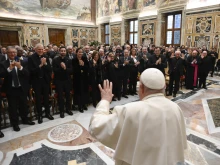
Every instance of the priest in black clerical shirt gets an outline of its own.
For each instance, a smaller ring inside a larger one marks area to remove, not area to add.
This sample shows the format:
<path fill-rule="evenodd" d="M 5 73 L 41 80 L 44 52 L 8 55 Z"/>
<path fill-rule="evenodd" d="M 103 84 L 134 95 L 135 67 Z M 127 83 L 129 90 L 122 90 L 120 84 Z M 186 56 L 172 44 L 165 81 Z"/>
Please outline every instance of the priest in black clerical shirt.
<path fill-rule="evenodd" d="M 17 50 L 13 47 L 9 47 L 7 51 L 8 56 L 8 60 L 4 61 L 0 66 L 0 76 L 5 78 L 2 87 L 2 89 L 6 94 L 8 102 L 8 108 L 11 125 L 13 126 L 14 131 L 20 131 L 20 129 L 18 125 L 19 123 L 19 118 L 18 116 L 20 115 L 23 124 L 32 125 L 36 124 L 35 123 L 30 121 L 27 116 L 28 115 L 27 100 L 27 95 L 29 87 L 29 72 L 27 68 L 22 61 L 18 61 L 20 60 L 16 57 L 17 53 Z"/>
<path fill-rule="evenodd" d="M 209 71 L 210 73 L 212 69 L 211 66 L 211 62 L 212 64 L 211 57 L 209 56 L 207 56 L 207 51 L 203 51 L 201 55 L 198 59 L 199 71 L 199 88 L 204 87 L 202 88 L 207 89 L 206 84 L 206 79 L 209 73 Z"/>
<path fill-rule="evenodd" d="M 155 48 L 154 54 L 151 56 L 150 57 L 148 60 L 149 60 L 149 68 L 155 68 L 159 69 L 165 76 L 165 68 L 167 68 L 167 61 L 164 55 L 161 55 L 161 51 L 160 48 Z"/>
<path fill-rule="evenodd" d="M 169 84 L 169 95 L 172 95 L 173 92 L 173 97 L 176 97 L 176 95 L 179 90 L 179 86 L 180 78 L 183 74 L 183 72 L 184 60 L 180 57 L 181 53 L 180 51 L 176 51 L 175 54 L 175 56 L 170 56 L 168 60 L 169 60 L 170 67 L 169 70 L 169 77 L 170 75 Z M 173 90 L 173 82 L 175 82 L 174 91 Z"/>
<path fill-rule="evenodd" d="M 31 82 L 33 89 L 35 93 L 36 103 L 36 107 L 38 114 L 38 122 L 40 125 L 43 121 L 42 114 L 42 96 L 43 98 L 43 103 L 45 108 L 46 118 L 50 119 L 48 120 L 53 120 L 54 118 L 50 115 L 49 102 L 49 92 L 51 80 L 52 67 L 51 66 L 48 57 L 47 58 L 44 54 L 44 48 L 42 44 L 37 44 L 35 48 L 36 53 L 29 57 L 28 62 L 28 67 L 30 72 Z"/>
<path fill-rule="evenodd" d="M 54 77 L 54 82 L 56 87 L 56 91 L 58 95 L 58 101 L 60 113 L 60 117 L 63 118 L 64 118 L 64 102 L 63 93 L 65 93 L 66 107 L 66 113 L 70 115 L 74 115 L 73 114 L 70 109 L 70 103 L 71 105 L 70 99 L 71 81 L 71 75 L 73 71 L 72 64 L 72 60 L 68 59 L 66 56 L 66 48 L 64 47 L 60 47 L 60 56 L 54 59 L 52 65 L 53 65 Z"/>

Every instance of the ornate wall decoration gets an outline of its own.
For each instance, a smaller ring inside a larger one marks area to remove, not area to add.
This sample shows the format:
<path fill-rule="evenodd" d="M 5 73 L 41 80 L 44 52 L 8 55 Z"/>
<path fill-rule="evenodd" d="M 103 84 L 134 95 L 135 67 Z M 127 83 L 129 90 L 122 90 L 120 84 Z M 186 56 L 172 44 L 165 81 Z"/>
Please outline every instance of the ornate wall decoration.
<path fill-rule="evenodd" d="M 187 36 L 187 39 L 186 46 L 191 47 L 192 36 L 191 38 L 191 36 Z"/>
<path fill-rule="evenodd" d="M 39 42 L 40 44 L 40 39 L 31 39 L 31 46 L 35 47 Z"/>
<path fill-rule="evenodd" d="M 187 18 L 186 21 L 187 22 L 186 25 L 186 32 L 188 33 L 192 33 L 193 27 L 193 19 L 191 18 Z"/>
<path fill-rule="evenodd" d="M 88 37 L 87 32 L 89 30 L 85 29 L 80 29 L 81 34 L 80 37 L 81 38 L 87 38 Z"/>
<path fill-rule="evenodd" d="M 72 37 L 74 38 L 78 38 L 78 29 L 72 29 Z"/>
<path fill-rule="evenodd" d="M 210 46 L 210 36 L 196 36 L 195 39 L 195 46 L 198 47 L 202 47 L 204 45 L 209 48 Z"/>
<path fill-rule="evenodd" d="M 94 39 L 96 34 L 96 33 L 95 29 L 90 29 L 89 32 L 89 38 Z"/>
<path fill-rule="evenodd" d="M 156 24 L 156 20 L 157 19 L 153 20 L 140 21 L 139 27 L 140 35 L 140 44 L 144 44 L 142 45 L 147 46 L 150 44 L 154 44 L 155 40 L 155 34 Z"/>
<path fill-rule="evenodd" d="M 121 44 L 121 25 L 111 25 L 111 40 L 114 45 Z"/>
<path fill-rule="evenodd" d="M 128 10 L 132 10 L 137 9 L 137 0 L 127 0 L 126 2 L 125 0 L 126 8 L 127 12 Z"/>
<path fill-rule="evenodd" d="M 220 33 L 220 15 L 216 15 L 215 18 L 215 28 L 214 32 L 216 33 Z"/>
<path fill-rule="evenodd" d="M 150 23 L 148 24 L 142 24 L 142 35 L 154 35 L 154 23 Z"/>
<path fill-rule="evenodd" d="M 199 17 L 201 18 L 197 18 L 196 21 L 196 33 L 206 33 L 211 31 L 212 17 Z"/>
<path fill-rule="evenodd" d="M 213 47 L 218 49 L 219 48 L 219 44 L 220 38 L 219 40 L 219 35 L 216 35 L 214 38 Z"/>
<path fill-rule="evenodd" d="M 81 0 L 79 4 L 77 0 L 33 0 L 29 1 L 25 0 L 1 0 L 0 2 L 0 6 L 1 10 L 0 12 L 16 14 L 20 14 L 23 19 L 30 19 L 27 17 L 34 16 L 43 17 L 47 18 L 48 17 L 66 19 L 79 19 L 87 21 L 91 21 L 91 0 Z M 31 2 L 32 3 L 27 3 L 27 2 Z"/>
<path fill-rule="evenodd" d="M 31 26 L 29 28 L 30 37 L 40 37 L 39 31 L 39 27 L 35 27 Z"/>
<path fill-rule="evenodd" d="M 73 47 L 78 47 L 79 45 L 79 43 L 77 39 L 73 39 L 72 41 Z"/>
<path fill-rule="evenodd" d="M 121 45 L 121 39 L 119 38 L 113 38 L 111 42 L 112 44 L 116 46 L 117 45 Z"/>
<path fill-rule="evenodd" d="M 80 42 L 80 46 L 83 47 L 87 45 L 88 44 L 88 40 L 86 39 L 81 39 Z"/>
<path fill-rule="evenodd" d="M 142 45 L 148 47 L 149 45 L 154 43 L 154 38 L 149 38 L 148 36 L 144 38 L 141 38 L 142 42 L 141 43 Z"/>
<path fill-rule="evenodd" d="M 156 4 L 155 0 L 143 0 L 143 5 L 144 7 L 153 5 L 157 5 Z"/>

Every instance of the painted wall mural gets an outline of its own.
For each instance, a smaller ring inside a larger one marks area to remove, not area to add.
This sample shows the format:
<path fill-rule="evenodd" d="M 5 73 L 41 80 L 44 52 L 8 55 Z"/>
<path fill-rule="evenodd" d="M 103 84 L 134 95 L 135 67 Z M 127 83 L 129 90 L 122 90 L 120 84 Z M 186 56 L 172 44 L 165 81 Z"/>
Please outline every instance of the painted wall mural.
<path fill-rule="evenodd" d="M 48 17 L 59 18 L 70 19 L 74 19 L 87 21 L 91 21 L 91 5 L 90 0 L 79 0 L 81 1 L 75 0 L 0 0 L 0 12 L 6 13 L 23 14 L 21 15 Z"/>
<path fill-rule="evenodd" d="M 98 6 L 97 4 L 98 8 L 97 9 L 98 17 L 101 17 L 108 16 L 124 12 L 132 10 L 141 10 L 145 7 L 156 5 L 157 0 L 97 0 Z"/>
<path fill-rule="evenodd" d="M 143 0 L 143 5 L 144 7 L 154 5 L 156 4 L 155 0 Z"/>

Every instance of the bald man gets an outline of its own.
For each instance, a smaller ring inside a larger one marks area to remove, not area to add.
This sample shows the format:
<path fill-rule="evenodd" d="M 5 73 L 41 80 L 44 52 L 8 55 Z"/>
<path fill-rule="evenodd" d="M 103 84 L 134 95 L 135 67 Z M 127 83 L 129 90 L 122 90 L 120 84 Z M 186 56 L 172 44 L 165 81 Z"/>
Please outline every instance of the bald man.
<path fill-rule="evenodd" d="M 170 56 L 168 60 L 170 65 L 169 68 L 169 77 L 170 75 L 169 84 L 169 95 L 172 95 L 173 92 L 173 97 L 176 97 L 176 95 L 179 90 L 179 86 L 180 78 L 183 74 L 184 60 L 180 57 L 181 53 L 180 51 L 176 51 L 175 54 L 175 56 Z M 173 88 L 173 82 L 175 82 L 174 91 Z"/>
<path fill-rule="evenodd" d="M 141 75 L 139 93 L 140 101 L 130 103 L 120 106 L 116 106 L 113 110 L 112 114 L 109 114 L 109 106 L 112 99 L 112 84 L 107 81 L 104 81 L 103 88 L 99 85 L 102 99 L 97 106 L 94 114 L 91 119 L 89 129 L 90 133 L 98 140 L 105 145 L 115 150 L 114 158 L 116 165 L 175 165 L 180 162 L 184 162 L 184 151 L 187 147 L 184 117 L 181 110 L 177 104 L 165 98 L 163 93 L 165 85 L 165 79 L 163 73 L 157 69 L 151 68 L 144 71 Z"/>

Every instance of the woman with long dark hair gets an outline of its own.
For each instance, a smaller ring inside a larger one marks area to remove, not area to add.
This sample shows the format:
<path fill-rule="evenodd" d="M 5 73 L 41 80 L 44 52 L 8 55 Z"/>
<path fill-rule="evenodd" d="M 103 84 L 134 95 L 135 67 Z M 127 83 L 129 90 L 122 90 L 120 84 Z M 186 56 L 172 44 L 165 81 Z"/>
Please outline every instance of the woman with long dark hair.
<path fill-rule="evenodd" d="M 84 111 L 82 110 L 87 110 L 87 109 L 86 105 L 88 104 L 89 92 L 88 73 L 89 65 L 88 61 L 86 57 L 83 57 L 83 52 L 82 48 L 78 48 L 76 51 L 76 57 L 77 58 L 73 59 L 73 80 L 74 98 L 74 104 L 77 105 L 78 105 L 79 110 L 82 114 Z"/>
<path fill-rule="evenodd" d="M 97 51 L 94 51 L 92 55 L 92 59 L 89 62 L 89 78 L 92 89 L 92 96 L 93 106 L 96 107 L 98 101 L 99 102 L 101 99 L 100 92 L 98 86 L 98 84 L 102 84 L 103 79 L 102 74 L 102 62 L 99 55 Z"/>

